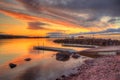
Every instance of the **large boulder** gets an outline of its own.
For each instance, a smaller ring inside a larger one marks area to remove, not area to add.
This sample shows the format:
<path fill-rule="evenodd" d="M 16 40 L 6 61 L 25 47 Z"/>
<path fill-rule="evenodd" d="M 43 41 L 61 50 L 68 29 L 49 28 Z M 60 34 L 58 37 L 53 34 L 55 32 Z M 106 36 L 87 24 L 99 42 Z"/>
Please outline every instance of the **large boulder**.
<path fill-rule="evenodd" d="M 56 56 L 56 60 L 61 61 L 68 61 L 70 58 L 70 54 L 66 52 L 60 52 L 62 53 L 57 53 Z"/>

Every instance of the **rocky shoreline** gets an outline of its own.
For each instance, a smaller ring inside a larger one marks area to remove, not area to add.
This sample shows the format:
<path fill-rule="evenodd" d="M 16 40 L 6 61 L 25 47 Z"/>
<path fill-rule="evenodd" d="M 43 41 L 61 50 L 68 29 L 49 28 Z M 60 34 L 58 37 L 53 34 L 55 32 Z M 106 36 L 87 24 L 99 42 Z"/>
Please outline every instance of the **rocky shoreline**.
<path fill-rule="evenodd" d="M 91 60 L 86 60 L 85 63 L 78 67 L 77 68 L 78 72 L 76 74 L 72 74 L 68 76 L 64 76 L 60 78 L 56 79 L 57 80 L 120 80 L 120 55 L 116 55 L 118 56 L 105 56 L 100 58 L 96 58 Z"/>
<path fill-rule="evenodd" d="M 93 38 L 80 38 L 76 39 L 72 38 L 74 39 L 68 38 L 69 39 L 65 38 L 67 39 L 58 39 L 54 40 L 55 43 L 59 43 L 72 44 L 76 44 L 89 45 L 103 46 L 115 46 L 120 45 L 120 41 L 118 40 L 105 39 Z"/>

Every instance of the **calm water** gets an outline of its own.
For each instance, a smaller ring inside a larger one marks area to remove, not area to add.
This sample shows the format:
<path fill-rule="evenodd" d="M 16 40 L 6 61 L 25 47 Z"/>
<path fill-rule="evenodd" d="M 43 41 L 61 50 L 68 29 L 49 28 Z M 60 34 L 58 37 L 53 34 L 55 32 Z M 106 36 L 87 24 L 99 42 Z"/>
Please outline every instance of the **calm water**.
<path fill-rule="evenodd" d="M 85 58 L 81 57 L 79 59 L 75 59 L 71 57 L 69 60 L 65 61 L 60 61 L 56 60 L 56 56 L 54 55 L 58 52 L 42 51 L 37 51 L 33 50 L 33 46 L 39 45 L 41 46 L 43 45 L 48 46 L 59 47 L 63 47 L 59 44 L 55 43 L 52 42 L 52 39 L 8 39 L 4 40 L 0 40 L 0 80 L 54 80 L 58 77 L 59 77 L 64 74 L 68 74 L 75 71 L 71 69 L 73 68 L 79 65 L 78 64 L 82 63 Z M 9 63 L 13 63 L 17 64 L 17 67 L 10 69 L 8 65 Z M 32 60 L 28 62 L 24 61 L 25 58 L 31 58 Z M 77 50 L 83 50 L 86 48 L 75 48 L 69 47 L 71 48 Z M 69 48 L 68 47 L 64 47 L 67 48 Z"/>

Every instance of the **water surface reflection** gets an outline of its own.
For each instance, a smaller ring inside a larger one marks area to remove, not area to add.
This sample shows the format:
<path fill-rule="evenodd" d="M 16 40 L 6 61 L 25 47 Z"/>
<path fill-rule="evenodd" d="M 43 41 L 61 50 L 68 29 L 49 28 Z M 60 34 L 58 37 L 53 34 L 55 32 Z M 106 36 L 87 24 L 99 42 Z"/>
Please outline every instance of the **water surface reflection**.
<path fill-rule="evenodd" d="M 62 59 L 57 59 L 56 55 L 58 55 L 58 53 L 57 52 L 43 51 L 37 51 L 33 50 L 33 46 L 39 45 L 41 46 L 43 45 L 55 47 L 63 47 L 59 44 L 53 43 L 51 39 L 7 39 L 9 40 L 5 39 L 7 40 L 0 40 L 1 45 L 0 46 L 0 80 L 38 80 L 54 80 L 58 77 L 64 74 L 70 73 L 67 71 L 71 71 L 71 68 L 75 67 L 79 64 L 77 63 L 82 63 L 84 59 L 81 57 L 77 59 L 74 59 L 69 56 L 66 61 L 59 61 Z M 10 69 L 9 64 L 9 63 L 13 63 L 17 65 L 14 69 Z M 82 48 L 73 48 L 76 50 L 85 50 Z M 25 61 L 26 58 L 30 58 L 32 60 L 28 61 Z M 70 48 L 74 49 L 71 47 L 70 47 Z M 68 48 L 67 46 L 66 48 Z"/>

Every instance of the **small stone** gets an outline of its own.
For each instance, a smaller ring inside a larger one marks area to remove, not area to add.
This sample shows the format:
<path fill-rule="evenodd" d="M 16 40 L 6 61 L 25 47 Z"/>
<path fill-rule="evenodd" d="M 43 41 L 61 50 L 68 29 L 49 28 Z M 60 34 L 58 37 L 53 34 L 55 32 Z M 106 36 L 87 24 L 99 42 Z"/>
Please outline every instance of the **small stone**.
<path fill-rule="evenodd" d="M 72 75 L 72 77 L 76 75 L 74 74 L 70 74 L 71 77 Z"/>
<path fill-rule="evenodd" d="M 10 62 L 9 66 L 11 69 L 16 67 L 18 65 L 11 63 Z"/>
<path fill-rule="evenodd" d="M 63 75 L 60 77 L 64 78 L 67 76 Z"/>
<path fill-rule="evenodd" d="M 78 70 L 80 70 L 79 68 Z"/>
<path fill-rule="evenodd" d="M 62 80 L 58 78 L 57 78 L 56 80 Z"/>
<path fill-rule="evenodd" d="M 31 61 L 31 58 L 25 58 L 27 59 L 23 59 L 26 61 Z"/>
<path fill-rule="evenodd" d="M 81 56 L 78 54 L 74 54 L 71 56 L 75 59 L 77 59 Z"/>

